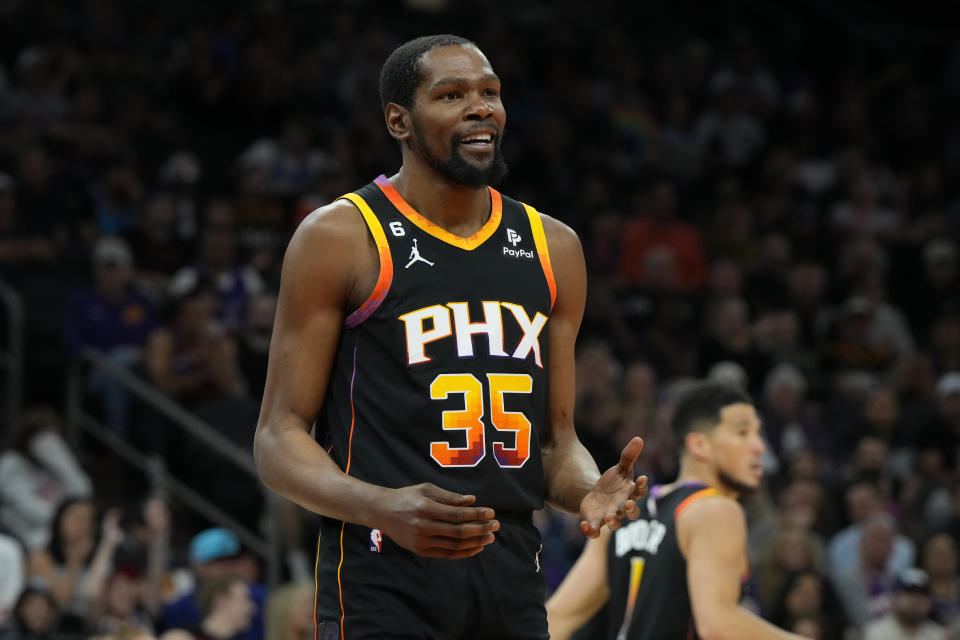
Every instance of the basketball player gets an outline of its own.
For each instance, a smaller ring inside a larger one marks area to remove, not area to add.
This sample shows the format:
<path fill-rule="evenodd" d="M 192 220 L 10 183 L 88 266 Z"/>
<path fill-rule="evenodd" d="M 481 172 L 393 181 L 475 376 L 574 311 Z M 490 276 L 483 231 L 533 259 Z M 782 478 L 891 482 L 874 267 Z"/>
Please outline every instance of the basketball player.
<path fill-rule="evenodd" d="M 719 639 L 787 639 L 800 637 L 780 630 L 739 605 L 741 583 L 748 573 L 745 515 L 736 497 L 759 487 L 762 473 L 761 458 L 765 448 L 759 434 L 760 424 L 750 399 L 741 391 L 715 383 L 705 383 L 691 389 L 679 399 L 673 418 L 674 434 L 683 445 L 678 480 L 671 485 L 654 486 L 640 508 L 641 517 L 616 530 L 605 529 L 598 538 L 587 541 L 583 553 L 547 604 L 551 639 L 566 640 L 608 602 L 608 628 L 605 637 L 612 640 Z"/>
<path fill-rule="evenodd" d="M 400 143 L 403 167 L 309 215 L 295 233 L 285 256 L 277 317 L 254 452 L 261 477 L 271 489 L 324 516 L 318 550 L 316 614 L 319 638 L 547 638 L 545 591 L 539 568 L 540 539 L 530 514 L 546 502 L 579 515 L 588 537 L 637 514 L 636 500 L 645 493 L 645 478 L 633 479 L 633 465 L 643 446 L 639 437 L 625 447 L 620 463 L 602 475 L 574 431 L 574 344 L 585 303 L 585 266 L 579 240 L 568 227 L 492 189 L 507 172 L 500 150 L 506 120 L 498 77 L 476 45 L 456 36 L 432 36 L 410 41 L 392 53 L 381 71 L 380 89 L 387 130 Z M 309 434 L 315 419 L 317 443 Z"/>

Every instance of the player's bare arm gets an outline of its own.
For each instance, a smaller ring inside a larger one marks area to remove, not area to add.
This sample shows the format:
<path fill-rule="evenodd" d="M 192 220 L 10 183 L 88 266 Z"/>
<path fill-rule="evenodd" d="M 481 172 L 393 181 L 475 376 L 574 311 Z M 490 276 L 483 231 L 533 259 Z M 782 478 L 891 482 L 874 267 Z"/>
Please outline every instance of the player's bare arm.
<path fill-rule="evenodd" d="M 398 544 L 421 555 L 454 558 L 478 554 L 499 527 L 492 509 L 470 506 L 476 499 L 426 484 L 390 490 L 347 476 L 309 433 L 324 398 L 345 315 L 362 304 L 376 284 L 379 266 L 376 250 L 359 212 L 348 202 L 338 201 L 311 214 L 295 232 L 285 255 L 263 402 L 253 450 L 260 477 L 269 488 L 306 508 L 329 517 L 382 530 Z"/>
<path fill-rule="evenodd" d="M 692 611 L 698 635 L 704 640 L 728 640 L 747 638 L 776 640 L 799 639 L 800 636 L 783 631 L 740 606 L 741 579 L 748 567 L 745 544 L 747 529 L 743 508 L 732 498 L 717 496 L 696 501 L 681 513 L 677 520 L 678 543 L 687 563 L 687 579 Z"/>
<path fill-rule="evenodd" d="M 582 531 L 590 537 L 596 537 L 604 524 L 616 529 L 624 516 L 632 519 L 637 517 L 636 502 L 646 491 L 646 477 L 634 479 L 633 466 L 642 449 L 642 440 L 636 437 L 624 448 L 620 462 L 601 476 L 592 457 L 577 437 L 573 420 L 575 397 L 575 344 L 583 314 L 586 294 L 586 270 L 582 248 L 576 234 L 564 224 L 543 214 L 542 218 L 557 288 L 556 302 L 548 325 L 550 352 L 550 382 L 547 437 L 543 450 L 543 460 L 548 502 L 568 512 L 580 514 Z"/>
<path fill-rule="evenodd" d="M 609 598 L 610 594 L 607 572 L 606 554 L 612 530 L 604 527 L 598 537 L 587 541 L 581 554 L 558 589 L 548 600 L 546 604 L 550 636 L 552 640 L 565 640 L 585 624 L 599 611 Z"/>

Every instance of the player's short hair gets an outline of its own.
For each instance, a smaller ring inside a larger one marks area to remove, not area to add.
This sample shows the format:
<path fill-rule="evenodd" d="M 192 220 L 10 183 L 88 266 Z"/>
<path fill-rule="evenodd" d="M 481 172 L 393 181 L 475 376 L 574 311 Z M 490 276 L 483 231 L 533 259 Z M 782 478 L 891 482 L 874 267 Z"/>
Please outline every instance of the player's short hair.
<path fill-rule="evenodd" d="M 395 103 L 407 109 L 411 108 L 415 91 L 422 80 L 421 60 L 426 53 L 434 49 L 447 46 L 476 46 L 473 42 L 462 37 L 449 34 L 442 34 L 420 37 L 409 41 L 395 49 L 386 60 L 381 69 L 379 81 L 379 89 L 382 110 L 390 103 Z"/>
<path fill-rule="evenodd" d="M 672 420 L 672 428 L 678 443 L 682 443 L 686 435 L 694 431 L 710 431 L 721 421 L 721 412 L 724 407 L 734 404 L 743 403 L 752 405 L 753 401 L 747 392 L 737 387 L 728 384 L 715 382 L 704 382 L 693 386 L 682 395 L 676 404 Z"/>

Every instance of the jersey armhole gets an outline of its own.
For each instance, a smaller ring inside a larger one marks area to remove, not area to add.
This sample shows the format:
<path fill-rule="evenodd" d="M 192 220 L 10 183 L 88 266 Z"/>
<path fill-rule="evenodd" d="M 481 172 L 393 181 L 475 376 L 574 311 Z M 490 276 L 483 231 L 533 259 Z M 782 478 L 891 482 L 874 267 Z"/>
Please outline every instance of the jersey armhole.
<path fill-rule="evenodd" d="M 378 279 L 374 289 L 362 305 L 347 316 L 344 323 L 346 327 L 351 328 L 358 326 L 368 318 L 379 308 L 386 296 L 392 283 L 393 273 L 393 264 L 389 246 L 380 221 L 363 198 L 355 193 L 349 193 L 339 198 L 349 200 L 360 211 L 377 247 L 380 263 L 380 270 Z"/>
<path fill-rule="evenodd" d="M 688 496 L 679 503 L 674 512 L 674 521 L 678 518 L 684 510 L 690 506 L 694 502 L 703 498 L 718 495 L 720 494 L 715 488 L 709 487 L 700 490 Z"/>
<path fill-rule="evenodd" d="M 547 242 L 540 215 L 533 207 L 522 203 L 525 210 L 528 216 L 535 244 L 550 293 L 550 305 L 551 311 L 555 304 L 557 292 L 555 279 L 550 260 Z"/>

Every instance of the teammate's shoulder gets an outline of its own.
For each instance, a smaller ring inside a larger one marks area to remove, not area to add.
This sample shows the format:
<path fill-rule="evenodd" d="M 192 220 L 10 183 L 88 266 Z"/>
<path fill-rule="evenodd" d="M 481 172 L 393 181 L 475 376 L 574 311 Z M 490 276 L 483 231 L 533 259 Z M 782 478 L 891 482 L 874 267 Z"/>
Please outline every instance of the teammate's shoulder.
<path fill-rule="evenodd" d="M 706 492 L 687 502 L 686 500 L 676 510 L 676 516 L 678 523 L 683 519 L 695 521 L 699 523 L 710 522 L 732 518 L 744 518 L 744 511 L 742 506 L 735 498 L 714 492 Z"/>

